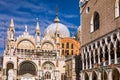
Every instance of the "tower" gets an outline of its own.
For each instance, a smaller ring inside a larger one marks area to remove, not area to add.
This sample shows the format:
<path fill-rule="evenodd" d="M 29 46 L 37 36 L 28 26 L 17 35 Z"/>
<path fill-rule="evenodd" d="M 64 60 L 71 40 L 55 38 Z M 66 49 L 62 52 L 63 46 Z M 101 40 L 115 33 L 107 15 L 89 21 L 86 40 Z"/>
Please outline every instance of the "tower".
<path fill-rule="evenodd" d="M 54 19 L 54 23 L 56 23 L 56 31 L 55 32 L 56 44 L 59 44 L 60 42 L 60 34 L 58 26 L 59 21 L 60 21 L 58 17 L 58 7 L 56 7 L 56 18 Z"/>
<path fill-rule="evenodd" d="M 15 20 L 11 19 L 10 26 L 8 32 L 8 39 L 9 41 L 14 40 L 14 35 L 15 31 L 14 26 L 14 21 Z"/>
<path fill-rule="evenodd" d="M 37 18 L 36 30 L 35 39 L 37 46 L 38 47 L 40 43 L 40 31 L 38 19 Z"/>

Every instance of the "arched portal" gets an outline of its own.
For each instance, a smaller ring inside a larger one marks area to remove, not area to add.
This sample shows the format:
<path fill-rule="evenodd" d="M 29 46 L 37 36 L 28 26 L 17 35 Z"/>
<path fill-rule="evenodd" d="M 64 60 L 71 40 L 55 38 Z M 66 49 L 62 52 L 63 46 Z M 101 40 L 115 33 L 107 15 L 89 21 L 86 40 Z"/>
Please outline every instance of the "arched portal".
<path fill-rule="evenodd" d="M 21 63 L 19 69 L 19 75 L 23 75 L 28 73 L 34 75 L 38 74 L 37 73 L 37 71 L 34 63 L 29 61 L 25 61 Z"/>
<path fill-rule="evenodd" d="M 14 69 L 14 64 L 12 63 L 7 63 L 7 68 L 6 72 L 7 78 L 8 80 L 8 72 L 10 69 Z"/>
<path fill-rule="evenodd" d="M 85 73 L 85 80 L 89 80 L 89 77 L 87 73 Z"/>
<path fill-rule="evenodd" d="M 97 80 L 97 75 L 94 71 L 92 74 L 92 80 Z"/>
<path fill-rule="evenodd" d="M 113 79 L 111 80 L 120 80 L 120 74 L 118 70 L 116 69 L 114 69 L 112 73 L 112 77 Z"/>
<path fill-rule="evenodd" d="M 107 80 L 108 78 L 107 73 L 104 71 L 102 71 L 101 78 L 101 80 Z"/>

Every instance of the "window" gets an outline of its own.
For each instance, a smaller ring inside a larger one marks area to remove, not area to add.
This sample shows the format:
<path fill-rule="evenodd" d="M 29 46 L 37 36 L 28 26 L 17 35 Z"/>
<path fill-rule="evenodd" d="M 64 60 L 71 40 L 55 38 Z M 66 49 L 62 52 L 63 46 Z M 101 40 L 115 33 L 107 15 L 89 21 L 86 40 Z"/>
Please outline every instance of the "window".
<path fill-rule="evenodd" d="M 67 41 L 66 46 L 66 48 L 69 48 L 69 43 Z"/>
<path fill-rule="evenodd" d="M 45 75 L 45 79 L 51 79 L 51 73 L 50 72 L 46 72 Z"/>
<path fill-rule="evenodd" d="M 64 43 L 62 43 L 62 48 L 64 48 Z"/>
<path fill-rule="evenodd" d="M 90 26 L 90 32 L 94 32 L 95 30 L 99 29 L 100 25 L 100 17 L 98 12 L 94 12 L 94 14 L 91 19 Z"/>
<path fill-rule="evenodd" d="M 100 23 L 99 19 L 99 15 L 96 11 L 94 14 L 94 30 L 95 30 L 99 29 Z"/>
<path fill-rule="evenodd" d="M 64 55 L 64 50 L 62 50 L 62 55 Z"/>
<path fill-rule="evenodd" d="M 73 49 L 73 44 L 71 44 L 71 49 Z"/>
<path fill-rule="evenodd" d="M 73 55 L 73 50 L 71 50 L 71 55 Z"/>
<path fill-rule="evenodd" d="M 120 16 L 120 0 L 116 0 L 115 5 L 115 18 Z"/>

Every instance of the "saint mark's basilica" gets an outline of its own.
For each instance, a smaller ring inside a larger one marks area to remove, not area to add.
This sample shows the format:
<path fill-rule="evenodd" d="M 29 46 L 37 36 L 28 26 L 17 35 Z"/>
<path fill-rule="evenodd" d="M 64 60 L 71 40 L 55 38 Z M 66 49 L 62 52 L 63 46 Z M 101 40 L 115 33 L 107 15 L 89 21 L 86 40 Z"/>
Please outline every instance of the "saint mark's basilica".
<path fill-rule="evenodd" d="M 29 32 L 27 28 L 27 25 L 25 25 L 25 29 L 23 33 L 17 37 L 16 38 L 15 33 L 17 33 L 17 31 L 15 31 L 14 21 L 15 20 L 11 19 L 10 24 L 10 26 L 8 30 L 8 33 L 5 50 L 4 49 L 3 59 L 2 80 L 57 80 L 64 80 L 65 76 L 65 67 L 66 69 L 65 62 L 65 56 L 68 55 L 75 55 L 79 54 L 80 43 L 76 41 L 73 37 L 70 37 L 70 33 L 67 27 L 61 23 L 60 22 L 60 21 L 57 14 L 56 13 L 56 18 L 55 18 L 53 23 L 48 26 L 45 30 L 44 35 L 42 38 L 40 37 L 41 33 L 39 23 L 37 20 L 35 31 L 35 35 L 34 36 L 29 34 Z"/>

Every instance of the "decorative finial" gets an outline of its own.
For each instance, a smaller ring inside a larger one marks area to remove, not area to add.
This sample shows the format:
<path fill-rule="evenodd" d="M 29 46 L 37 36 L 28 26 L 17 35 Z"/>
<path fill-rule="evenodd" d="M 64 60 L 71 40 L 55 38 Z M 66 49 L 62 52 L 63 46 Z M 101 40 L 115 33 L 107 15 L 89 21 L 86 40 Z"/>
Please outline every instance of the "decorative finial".
<path fill-rule="evenodd" d="M 25 32 L 27 32 L 27 25 L 25 25 Z"/>
<path fill-rule="evenodd" d="M 56 4 L 56 18 L 54 20 L 55 23 L 58 23 L 60 21 L 58 17 L 58 6 Z"/>
<path fill-rule="evenodd" d="M 10 27 L 14 27 L 14 22 L 13 18 L 11 18 Z"/>
<path fill-rule="evenodd" d="M 37 22 L 36 26 L 36 30 L 39 30 L 39 21 L 37 17 L 36 20 Z"/>

